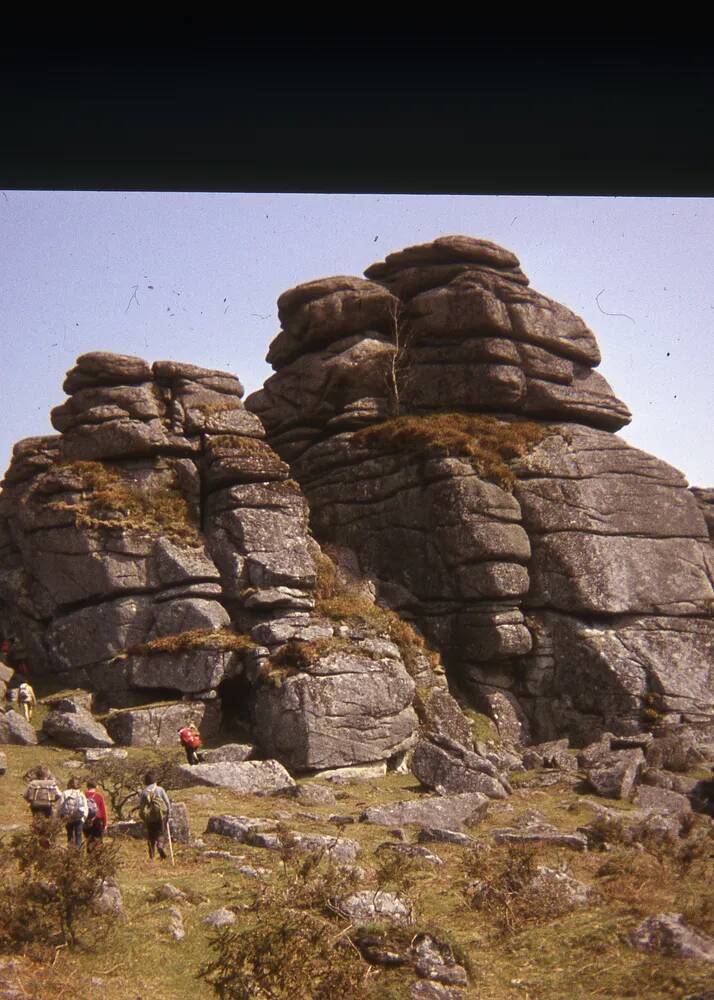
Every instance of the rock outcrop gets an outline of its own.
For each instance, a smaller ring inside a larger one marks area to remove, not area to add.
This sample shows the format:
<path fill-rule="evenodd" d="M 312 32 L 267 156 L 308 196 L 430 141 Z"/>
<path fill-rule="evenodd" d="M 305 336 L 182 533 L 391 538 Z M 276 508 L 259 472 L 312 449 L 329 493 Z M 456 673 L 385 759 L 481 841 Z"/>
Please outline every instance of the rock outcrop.
<path fill-rule="evenodd" d="M 356 276 L 324 278 L 290 289 L 278 301 L 281 329 L 267 353 L 276 373 L 243 404 L 241 383 L 232 375 L 185 364 L 97 352 L 80 357 L 63 384 L 69 398 L 51 412 L 57 435 L 18 442 L 0 495 L 0 627 L 22 640 L 32 672 L 53 673 L 58 686 L 79 686 L 98 693 L 110 739 L 123 745 L 174 742 L 177 727 L 193 718 L 207 737 L 233 716 L 248 724 L 257 757 L 274 758 L 296 770 L 321 771 L 377 764 L 412 765 L 428 786 L 451 792 L 507 788 L 508 761 L 490 775 L 433 656 L 408 622 L 441 654 L 453 686 L 493 718 L 502 737 L 515 744 L 568 738 L 576 748 L 660 726 L 706 727 L 714 718 L 714 490 L 690 489 L 681 473 L 616 436 L 631 414 L 596 370 L 601 358 L 594 335 L 573 312 L 532 289 L 514 254 L 487 241 L 453 235 L 395 253 Z M 642 767 L 601 779 L 627 796 Z M 632 746 L 609 747 L 633 757 Z"/>
<path fill-rule="evenodd" d="M 153 363 L 122 355 L 95 353 L 80 357 L 63 384 L 70 398 L 51 412 L 57 435 L 18 442 L 0 496 L 0 620 L 5 632 L 21 638 L 33 673 L 52 674 L 58 687 L 81 687 L 97 693 L 97 704 L 109 709 L 105 727 L 89 733 L 90 716 L 52 712 L 44 726 L 48 735 L 70 745 L 176 745 L 176 730 L 193 719 L 205 738 L 215 735 L 223 718 L 238 717 L 252 728 L 260 753 L 305 770 L 386 760 L 414 744 L 417 728 L 415 676 L 424 690 L 444 684 L 423 655 L 411 677 L 398 647 L 373 624 L 341 620 L 316 608 L 317 568 L 326 561 L 308 531 L 308 503 L 286 465 L 268 445 L 259 419 L 242 405 L 242 384 L 230 374 L 165 360 Z"/>
<path fill-rule="evenodd" d="M 714 550 L 711 544 L 712 490 L 689 490 L 684 477 L 669 465 L 629 445 L 614 433 L 630 421 L 629 411 L 595 370 L 601 358 L 593 332 L 568 309 L 531 289 L 513 254 L 485 240 L 446 237 L 393 254 L 365 271 L 366 278 L 334 277 L 310 282 L 284 293 L 278 303 L 282 328 L 267 354 L 276 372 L 245 404 L 264 423 L 270 442 L 307 494 L 315 537 L 348 554 L 381 599 L 417 624 L 443 656 L 451 678 L 497 720 L 502 732 L 523 742 L 549 740 L 565 734 L 581 747 L 606 731 L 626 735 L 650 723 L 705 720 L 714 717 Z"/>

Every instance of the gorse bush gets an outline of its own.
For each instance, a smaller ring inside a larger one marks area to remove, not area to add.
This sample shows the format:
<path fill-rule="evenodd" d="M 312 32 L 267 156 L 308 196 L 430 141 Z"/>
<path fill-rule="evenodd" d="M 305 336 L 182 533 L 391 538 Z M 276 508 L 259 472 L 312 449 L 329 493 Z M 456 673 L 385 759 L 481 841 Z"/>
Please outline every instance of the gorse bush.
<path fill-rule="evenodd" d="M 337 911 L 332 902 L 335 897 L 354 888 L 357 880 L 350 869 L 335 866 L 318 854 L 298 855 L 287 831 L 279 829 L 282 845 L 280 869 L 269 882 L 263 883 L 253 892 L 251 902 L 242 908 L 240 925 L 219 929 L 211 942 L 217 957 L 203 966 L 198 975 L 211 984 L 220 1000 L 289 1000 L 366 1000 L 379 997 L 365 978 L 371 970 L 349 938 L 351 926 Z"/>
<path fill-rule="evenodd" d="M 106 930 L 93 908 L 103 891 L 106 880 L 113 878 L 118 868 L 118 853 L 115 846 L 103 844 L 91 851 L 78 850 L 63 843 L 65 835 L 64 825 L 59 819 L 36 823 L 28 832 L 15 835 L 9 843 L 0 846 L 0 862 L 4 876 L 0 897 L 0 951 L 7 952 L 26 951 L 41 954 L 47 947 L 59 944 L 75 946 L 83 935 L 89 937 Z"/>

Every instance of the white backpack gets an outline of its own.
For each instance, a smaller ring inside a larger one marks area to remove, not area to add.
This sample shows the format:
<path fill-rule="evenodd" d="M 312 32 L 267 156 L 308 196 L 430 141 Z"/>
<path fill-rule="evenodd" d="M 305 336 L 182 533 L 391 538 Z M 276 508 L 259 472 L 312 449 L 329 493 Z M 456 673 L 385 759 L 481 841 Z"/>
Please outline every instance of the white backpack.
<path fill-rule="evenodd" d="M 59 815 L 68 822 L 85 821 L 88 814 L 88 806 L 86 797 L 83 792 L 77 789 L 68 789 L 63 795 L 59 810 Z"/>

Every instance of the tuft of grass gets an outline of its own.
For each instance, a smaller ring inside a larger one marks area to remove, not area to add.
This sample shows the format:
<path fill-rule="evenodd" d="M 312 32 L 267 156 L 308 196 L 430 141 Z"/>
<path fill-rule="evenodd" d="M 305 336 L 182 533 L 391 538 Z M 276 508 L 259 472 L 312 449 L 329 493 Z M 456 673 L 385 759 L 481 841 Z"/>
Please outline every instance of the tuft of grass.
<path fill-rule="evenodd" d="M 75 461 L 60 464 L 58 468 L 67 470 L 76 475 L 81 484 L 81 494 L 78 500 L 71 502 L 58 500 L 50 503 L 49 507 L 54 510 L 67 510 L 73 513 L 76 526 L 89 528 L 129 530 L 162 535 L 179 544 L 190 547 L 200 546 L 201 542 L 198 526 L 190 506 L 178 489 L 162 488 L 144 492 L 124 481 L 118 472 L 103 463 L 95 461 Z"/>
<path fill-rule="evenodd" d="M 438 653 L 429 647 L 424 639 L 413 626 L 392 610 L 379 606 L 341 581 L 335 563 L 323 553 L 316 560 L 316 583 L 315 588 L 316 610 L 334 621 L 368 626 L 387 637 L 398 647 L 407 671 L 414 677 L 423 670 L 425 657 L 434 672 L 443 673 L 444 669 Z"/>
<path fill-rule="evenodd" d="M 524 420 L 505 421 L 495 417 L 451 412 L 419 416 L 411 415 L 400 416 L 359 430 L 351 437 L 354 444 L 375 450 L 389 450 L 405 452 L 422 458 L 455 457 L 466 458 L 479 475 L 509 491 L 513 489 L 515 478 L 509 464 L 512 460 L 526 455 L 549 435 L 548 428 L 532 421 Z"/>
<path fill-rule="evenodd" d="M 175 634 L 160 637 L 129 648 L 122 656 L 139 655 L 177 654 L 188 651 L 199 649 L 221 651 L 245 652 L 255 647 L 255 643 L 247 635 L 237 634 L 226 628 L 215 631 L 208 629 L 194 629 Z"/>

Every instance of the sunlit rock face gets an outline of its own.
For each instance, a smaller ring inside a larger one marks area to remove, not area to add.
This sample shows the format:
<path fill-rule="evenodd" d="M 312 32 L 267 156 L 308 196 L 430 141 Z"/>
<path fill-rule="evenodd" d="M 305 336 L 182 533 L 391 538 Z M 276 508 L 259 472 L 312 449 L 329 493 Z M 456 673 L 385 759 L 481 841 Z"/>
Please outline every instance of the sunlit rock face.
<path fill-rule="evenodd" d="M 395 646 L 382 656 L 364 646 L 378 640 L 368 626 L 353 631 L 323 617 L 315 607 L 316 561 L 323 558 L 308 530 L 308 503 L 288 467 L 266 443 L 261 421 L 243 406 L 241 382 L 229 374 L 168 361 L 149 364 L 139 358 L 94 352 L 80 357 L 63 385 L 70 398 L 51 412 L 58 435 L 21 441 L 15 447 L 0 498 L 0 616 L 4 631 L 23 645 L 32 673 L 52 674 L 58 686 L 90 688 L 115 712 L 108 724 L 119 742 L 158 744 L 176 741 L 176 727 L 193 719 L 211 736 L 233 713 L 251 728 L 259 747 L 304 770 L 386 760 L 414 742 L 418 721 L 413 707 L 416 686 Z M 271 658 L 290 642 L 303 642 L 313 652 L 289 668 L 290 679 L 272 670 Z M 363 699 L 348 712 L 328 714 L 327 693 L 337 707 L 356 686 Z M 443 684 L 423 657 L 421 686 Z"/>
<path fill-rule="evenodd" d="M 510 735 L 543 740 L 565 733 L 580 743 L 605 730 L 627 733 L 649 723 L 714 717 L 714 551 L 709 541 L 711 490 L 690 491 L 678 470 L 630 446 L 614 433 L 630 421 L 630 413 L 596 370 L 601 358 L 593 332 L 571 311 L 531 289 L 514 254 L 486 241 L 455 235 L 392 254 L 357 277 L 323 278 L 287 291 L 278 301 L 282 328 L 267 354 L 276 372 L 245 404 L 266 427 L 269 443 L 289 465 L 309 501 L 311 525 L 319 541 L 344 547 L 384 601 L 415 621 L 443 655 L 453 681 L 494 714 Z"/>

